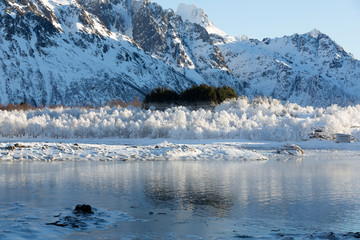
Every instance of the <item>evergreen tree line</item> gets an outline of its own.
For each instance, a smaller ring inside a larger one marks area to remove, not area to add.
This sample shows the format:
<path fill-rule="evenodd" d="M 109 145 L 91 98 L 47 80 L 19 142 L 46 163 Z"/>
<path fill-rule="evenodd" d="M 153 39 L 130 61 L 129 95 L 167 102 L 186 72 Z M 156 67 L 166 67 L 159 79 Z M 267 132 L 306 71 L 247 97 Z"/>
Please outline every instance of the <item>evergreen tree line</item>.
<path fill-rule="evenodd" d="M 205 84 L 202 84 L 198 86 L 194 86 L 179 93 L 165 87 L 159 87 L 153 90 L 148 94 L 145 97 L 144 103 L 151 104 L 151 103 L 162 104 L 175 104 L 182 105 L 205 104 L 211 104 L 209 105 L 219 104 L 228 99 L 238 98 L 238 96 L 233 88 L 226 86 L 221 87 L 217 87 L 209 86 Z"/>

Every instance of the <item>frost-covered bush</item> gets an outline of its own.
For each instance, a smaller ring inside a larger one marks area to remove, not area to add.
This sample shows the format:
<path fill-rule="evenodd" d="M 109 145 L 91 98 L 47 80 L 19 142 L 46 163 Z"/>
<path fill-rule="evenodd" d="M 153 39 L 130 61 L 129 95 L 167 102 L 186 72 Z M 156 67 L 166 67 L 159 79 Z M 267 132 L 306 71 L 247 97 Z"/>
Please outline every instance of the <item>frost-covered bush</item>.
<path fill-rule="evenodd" d="M 191 110 L 185 107 L 174 107 L 161 111 L 131 107 L 124 108 L 116 107 L 103 107 L 98 109 L 68 108 L 42 109 L 23 111 L 0 111 L 0 135 L 7 138 L 14 137 L 43 138 L 160 138 L 187 139 L 230 139 L 237 138 L 253 140 L 272 140 L 276 141 L 309 140 L 315 129 L 321 129 L 323 135 L 329 137 L 336 133 L 343 133 L 352 134 L 356 139 L 360 139 L 360 105 L 341 108 L 335 105 L 327 108 L 302 107 L 296 104 L 282 104 L 277 100 L 265 98 L 258 98 L 253 101 L 243 98 L 236 100 L 228 101 L 215 107 L 213 111 L 201 109 L 197 110 Z"/>

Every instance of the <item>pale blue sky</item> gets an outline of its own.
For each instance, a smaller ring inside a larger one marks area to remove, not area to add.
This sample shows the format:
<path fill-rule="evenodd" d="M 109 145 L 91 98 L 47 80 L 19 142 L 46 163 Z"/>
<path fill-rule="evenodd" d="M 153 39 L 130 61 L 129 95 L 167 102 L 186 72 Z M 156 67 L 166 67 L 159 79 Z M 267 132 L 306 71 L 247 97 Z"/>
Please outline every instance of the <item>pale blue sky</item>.
<path fill-rule="evenodd" d="M 231 35 L 244 35 L 261 40 L 266 37 L 281 37 L 285 35 L 291 35 L 295 33 L 305 33 L 310 31 L 315 28 L 328 35 L 340 45 L 348 52 L 352 53 L 357 59 L 360 59 L 360 0 L 151 0 L 163 6 L 165 9 L 170 8 L 176 10 L 179 3 L 194 4 L 203 9 L 207 14 L 212 22 L 219 28 Z"/>

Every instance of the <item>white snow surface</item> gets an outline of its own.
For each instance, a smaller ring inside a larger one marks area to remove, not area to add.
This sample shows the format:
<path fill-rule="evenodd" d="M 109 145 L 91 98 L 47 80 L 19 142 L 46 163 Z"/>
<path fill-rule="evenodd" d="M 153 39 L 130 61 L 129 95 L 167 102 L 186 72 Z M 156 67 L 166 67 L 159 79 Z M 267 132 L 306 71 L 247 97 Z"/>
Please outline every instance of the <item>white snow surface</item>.
<path fill-rule="evenodd" d="M 13 143 L 5 142 L 0 144 L 0 157 L 1 161 L 76 161 L 80 160 L 103 161 L 134 161 L 138 160 L 142 161 L 155 160 L 207 160 L 211 159 L 220 160 L 267 160 L 268 158 L 254 150 L 242 149 L 241 145 L 234 143 L 228 143 L 222 142 L 206 144 L 194 143 L 175 143 L 164 141 L 155 144 L 148 140 L 146 141 L 137 141 L 136 144 L 120 144 L 121 140 L 105 141 L 106 144 L 82 143 L 72 143 L 80 140 L 70 140 L 65 143 L 55 142 L 26 142 L 13 144 Z M 18 146 L 13 150 L 8 149 L 9 146 Z"/>
<path fill-rule="evenodd" d="M 180 3 L 176 12 L 177 15 L 181 16 L 183 21 L 185 21 L 187 20 L 193 23 L 196 23 L 201 25 L 205 24 L 209 24 L 209 20 L 203 10 L 199 8 L 194 4 L 189 5 L 187 4 L 181 3 L 181 5 Z"/>

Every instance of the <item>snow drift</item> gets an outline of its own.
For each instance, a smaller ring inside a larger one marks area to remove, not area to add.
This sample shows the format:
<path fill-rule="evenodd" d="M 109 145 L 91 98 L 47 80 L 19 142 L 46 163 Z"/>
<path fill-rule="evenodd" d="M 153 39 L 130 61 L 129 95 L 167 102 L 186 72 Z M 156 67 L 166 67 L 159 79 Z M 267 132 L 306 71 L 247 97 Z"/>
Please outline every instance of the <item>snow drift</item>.
<path fill-rule="evenodd" d="M 97 138 L 159 138 L 182 139 L 236 139 L 286 141 L 295 141 L 308 140 L 315 136 L 314 132 L 321 132 L 321 137 L 330 138 L 336 133 L 344 133 L 353 135 L 357 141 L 360 137 L 360 105 L 344 107 L 333 106 L 325 108 L 302 107 L 296 104 L 283 104 L 278 100 L 258 98 L 250 102 L 246 99 L 242 99 L 226 102 L 216 107 L 214 111 L 208 110 L 190 110 L 184 107 L 175 107 L 162 111 L 152 109 L 148 110 L 140 108 L 130 107 L 125 108 L 115 107 L 104 107 L 97 109 L 75 108 L 66 108 L 60 107 L 53 109 L 49 108 L 25 111 L 0 111 L 0 136 L 7 138 Z"/>

